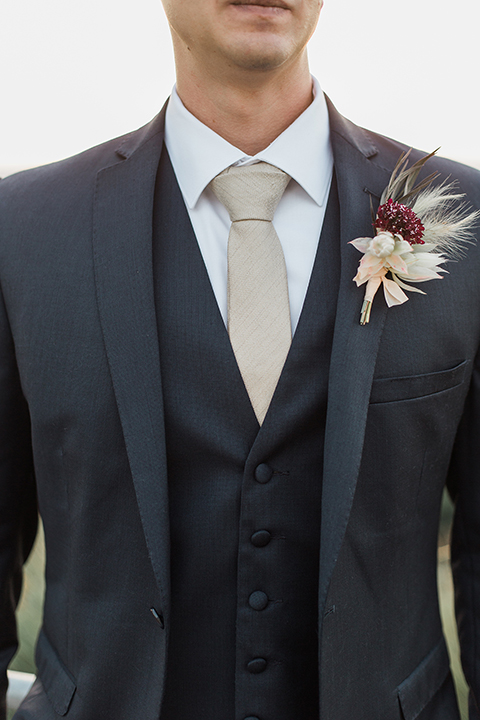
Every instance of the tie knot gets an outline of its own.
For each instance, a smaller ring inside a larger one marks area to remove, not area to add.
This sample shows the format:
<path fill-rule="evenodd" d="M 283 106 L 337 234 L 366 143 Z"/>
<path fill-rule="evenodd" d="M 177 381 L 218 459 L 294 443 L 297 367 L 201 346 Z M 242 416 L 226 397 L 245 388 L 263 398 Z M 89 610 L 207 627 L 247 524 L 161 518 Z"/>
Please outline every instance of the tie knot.
<path fill-rule="evenodd" d="M 272 221 L 277 206 L 290 180 L 290 176 L 274 166 L 264 162 L 241 166 L 231 166 L 215 177 L 211 182 L 211 187 L 218 200 L 226 207 L 232 222 L 243 220 L 255 220 Z"/>

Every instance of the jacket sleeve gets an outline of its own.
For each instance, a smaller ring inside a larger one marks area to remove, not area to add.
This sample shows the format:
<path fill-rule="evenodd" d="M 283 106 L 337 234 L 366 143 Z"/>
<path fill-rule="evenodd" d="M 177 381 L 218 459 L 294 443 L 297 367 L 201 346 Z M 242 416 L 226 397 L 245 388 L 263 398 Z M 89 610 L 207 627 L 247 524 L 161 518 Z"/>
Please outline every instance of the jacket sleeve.
<path fill-rule="evenodd" d="M 15 610 L 20 594 L 22 582 L 22 565 L 31 550 L 37 529 L 37 510 L 31 444 L 30 422 L 27 405 L 22 393 L 15 358 L 14 348 L 2 295 L 0 290 L 0 720 L 5 720 L 6 712 L 7 667 L 17 649 Z"/>
<path fill-rule="evenodd" d="M 480 720 L 480 351 L 477 356 L 464 412 L 457 436 L 453 454 L 448 487 L 455 504 L 455 512 L 451 546 L 452 556 L 452 566 L 455 588 L 455 603 L 463 669 L 470 690 L 469 701 L 469 720 Z"/>

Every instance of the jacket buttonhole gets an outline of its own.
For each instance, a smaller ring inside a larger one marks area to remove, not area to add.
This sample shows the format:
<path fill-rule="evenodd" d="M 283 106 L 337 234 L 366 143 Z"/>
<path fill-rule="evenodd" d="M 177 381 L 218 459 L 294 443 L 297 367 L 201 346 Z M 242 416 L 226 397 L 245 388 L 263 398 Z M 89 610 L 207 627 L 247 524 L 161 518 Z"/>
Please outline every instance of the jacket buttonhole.
<path fill-rule="evenodd" d="M 154 607 L 153 606 L 150 610 L 152 614 L 155 619 L 160 625 L 163 630 L 165 626 L 163 616 L 158 613 Z"/>

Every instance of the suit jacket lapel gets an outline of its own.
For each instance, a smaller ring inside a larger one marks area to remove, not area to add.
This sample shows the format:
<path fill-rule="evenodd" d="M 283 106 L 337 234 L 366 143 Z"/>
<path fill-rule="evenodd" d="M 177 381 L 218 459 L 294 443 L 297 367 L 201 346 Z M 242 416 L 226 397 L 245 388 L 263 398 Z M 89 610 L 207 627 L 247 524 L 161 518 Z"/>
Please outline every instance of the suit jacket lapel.
<path fill-rule="evenodd" d="M 320 619 L 323 615 L 329 585 L 345 533 L 359 472 L 371 387 L 379 343 L 385 319 L 387 307 L 379 291 L 368 326 L 360 326 L 359 321 L 365 287 L 357 288 L 353 280 L 361 255 L 348 242 L 358 237 L 372 235 L 369 192 L 373 195 L 374 208 L 378 206 L 379 198 L 391 174 L 371 161 L 378 152 L 366 133 L 342 118 L 330 106 L 331 136 L 339 192 L 341 239 L 341 275 L 331 360 L 325 442 L 320 560 L 319 601 Z"/>
<path fill-rule="evenodd" d="M 99 311 L 111 373 L 131 471 L 148 548 L 163 603 L 162 612 L 168 614 L 169 598 L 169 535 L 166 461 L 158 341 L 154 300 L 152 258 L 152 218 L 155 178 L 163 142 L 163 113 L 148 126 L 129 137 L 116 152 L 122 160 L 100 171 L 97 176 L 94 215 L 94 261 Z"/>

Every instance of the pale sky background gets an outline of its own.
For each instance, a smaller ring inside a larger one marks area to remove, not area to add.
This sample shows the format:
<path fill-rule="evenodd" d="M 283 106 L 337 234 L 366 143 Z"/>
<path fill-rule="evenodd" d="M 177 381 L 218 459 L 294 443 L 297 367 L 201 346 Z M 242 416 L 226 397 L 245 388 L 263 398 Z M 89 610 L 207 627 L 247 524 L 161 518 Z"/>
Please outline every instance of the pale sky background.
<path fill-rule="evenodd" d="M 0 175 L 17 168 L 52 162 L 145 124 L 159 111 L 174 82 L 173 58 L 167 23 L 159 0 L 0 0 Z M 325 0 L 319 26 L 310 44 L 310 68 L 343 115 L 364 126 L 428 151 L 442 145 L 442 154 L 480 167 L 479 119 L 480 113 L 479 72 L 480 0 Z"/>

